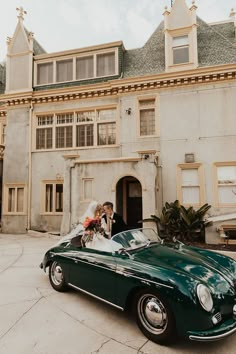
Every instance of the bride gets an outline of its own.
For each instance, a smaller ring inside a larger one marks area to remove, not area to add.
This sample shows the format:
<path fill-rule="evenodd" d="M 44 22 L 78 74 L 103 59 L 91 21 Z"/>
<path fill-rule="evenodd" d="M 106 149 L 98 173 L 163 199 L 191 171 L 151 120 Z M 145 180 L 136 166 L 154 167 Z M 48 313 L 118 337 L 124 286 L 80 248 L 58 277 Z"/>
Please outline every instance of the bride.
<path fill-rule="evenodd" d="M 87 217 L 84 222 L 83 224 L 85 229 L 84 235 L 82 237 L 82 243 L 84 243 L 85 247 L 94 249 L 102 251 L 111 252 L 119 250 L 122 246 L 122 245 L 112 240 L 108 239 L 104 237 L 104 230 L 101 226 L 101 219 L 100 217 L 92 218 Z"/>
<path fill-rule="evenodd" d="M 84 230 L 83 222 L 85 221 L 86 217 L 92 218 L 94 217 L 101 216 L 103 212 L 103 208 L 101 204 L 100 204 L 96 201 L 91 201 L 87 209 L 84 214 L 80 217 L 79 216 L 79 221 L 72 229 L 69 233 L 62 237 L 59 243 L 64 242 L 68 240 L 70 240 L 77 235 L 78 235 L 85 231 Z"/>

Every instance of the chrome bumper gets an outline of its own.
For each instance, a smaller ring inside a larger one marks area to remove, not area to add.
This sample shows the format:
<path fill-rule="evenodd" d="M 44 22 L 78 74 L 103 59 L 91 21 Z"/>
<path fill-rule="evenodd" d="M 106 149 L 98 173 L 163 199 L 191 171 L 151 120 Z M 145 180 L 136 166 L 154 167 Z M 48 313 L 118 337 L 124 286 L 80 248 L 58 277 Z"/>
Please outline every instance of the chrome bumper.
<path fill-rule="evenodd" d="M 190 340 L 205 342 L 215 341 L 223 339 L 231 335 L 236 332 L 236 319 L 231 319 L 222 324 L 221 325 L 211 329 L 211 330 L 195 332 L 188 332 L 188 336 Z"/>

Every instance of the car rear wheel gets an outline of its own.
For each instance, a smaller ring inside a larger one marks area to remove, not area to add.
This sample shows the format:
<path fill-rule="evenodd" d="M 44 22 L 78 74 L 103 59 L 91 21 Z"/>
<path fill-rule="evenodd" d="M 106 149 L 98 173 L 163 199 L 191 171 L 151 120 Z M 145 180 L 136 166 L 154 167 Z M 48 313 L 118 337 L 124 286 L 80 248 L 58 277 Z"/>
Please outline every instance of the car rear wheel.
<path fill-rule="evenodd" d="M 135 310 L 136 320 L 139 327 L 145 336 L 151 340 L 157 343 L 162 344 L 171 344 L 176 338 L 176 332 L 175 321 L 173 313 L 169 305 L 165 299 L 156 292 L 152 291 L 145 290 L 136 295 L 135 306 Z"/>
<path fill-rule="evenodd" d="M 56 261 L 55 261 L 51 263 L 49 269 L 49 276 L 50 282 L 53 288 L 56 290 L 61 292 L 66 291 L 67 287 L 66 283 L 65 282 L 65 278 L 63 270 L 61 265 Z"/>

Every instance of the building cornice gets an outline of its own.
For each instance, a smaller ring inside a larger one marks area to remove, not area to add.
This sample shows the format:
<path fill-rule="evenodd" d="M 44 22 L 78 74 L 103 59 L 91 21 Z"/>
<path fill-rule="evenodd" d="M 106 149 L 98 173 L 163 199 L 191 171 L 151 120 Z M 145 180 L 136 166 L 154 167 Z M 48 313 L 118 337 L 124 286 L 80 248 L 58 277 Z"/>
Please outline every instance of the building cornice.
<path fill-rule="evenodd" d="M 122 46 L 124 50 L 124 46 L 122 41 L 115 41 L 117 42 L 112 42 L 99 45 L 92 46 L 76 49 L 64 51 L 57 52 L 51 53 L 47 53 L 36 55 L 34 58 L 35 61 L 42 60 L 47 60 L 52 59 L 52 60 L 58 57 L 62 57 L 79 54 L 84 53 L 88 53 L 88 54 L 93 51 L 102 50 L 120 46 Z"/>
<path fill-rule="evenodd" d="M 127 78 L 111 80 L 104 83 L 100 83 L 88 85 L 84 85 L 46 90 L 30 92 L 15 93 L 2 95 L 2 101 L 5 101 L 6 107 L 31 103 L 36 104 L 85 99 L 98 98 L 110 96 L 115 96 L 123 94 L 138 92 L 143 92 L 155 89 L 157 90 L 167 88 L 185 87 L 192 85 L 199 85 L 231 81 L 236 79 L 236 64 L 230 64 L 230 65 L 206 67 L 183 71 L 163 73 L 157 75 L 143 76 L 132 78 Z"/>

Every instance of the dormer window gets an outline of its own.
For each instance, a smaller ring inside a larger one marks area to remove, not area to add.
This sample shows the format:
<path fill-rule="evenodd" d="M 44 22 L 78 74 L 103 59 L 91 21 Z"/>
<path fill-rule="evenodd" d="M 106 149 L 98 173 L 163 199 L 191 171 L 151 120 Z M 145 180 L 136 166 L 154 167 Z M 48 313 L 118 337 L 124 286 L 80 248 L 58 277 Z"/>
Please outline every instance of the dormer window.
<path fill-rule="evenodd" d="M 173 40 L 173 63 L 174 65 L 177 64 L 189 63 L 189 40 L 188 35 L 185 35 L 183 36 L 174 37 Z"/>
<path fill-rule="evenodd" d="M 71 59 L 67 60 L 65 60 L 57 61 L 56 66 L 56 78 L 57 82 L 71 81 L 73 78 L 73 60 Z"/>
<path fill-rule="evenodd" d="M 59 58 L 52 58 L 50 62 L 46 61 L 44 63 L 41 57 L 39 62 L 36 61 L 35 70 L 35 86 L 40 85 L 53 84 L 65 82 L 70 82 L 78 80 L 80 81 L 105 77 L 111 77 L 119 74 L 119 48 L 110 48 L 109 49 L 101 50 L 97 52 L 85 53 L 76 53 L 72 56 Z"/>

